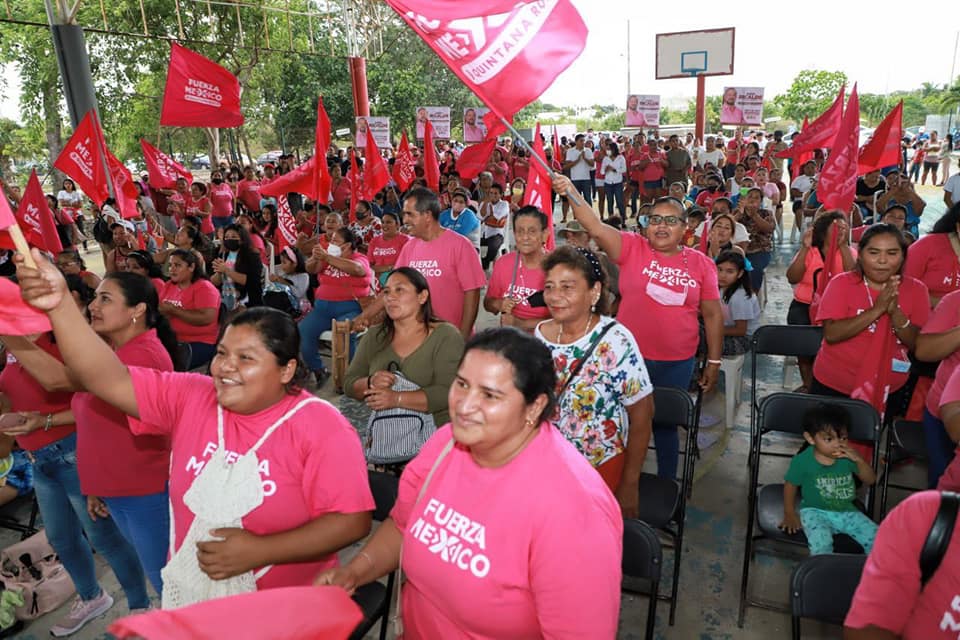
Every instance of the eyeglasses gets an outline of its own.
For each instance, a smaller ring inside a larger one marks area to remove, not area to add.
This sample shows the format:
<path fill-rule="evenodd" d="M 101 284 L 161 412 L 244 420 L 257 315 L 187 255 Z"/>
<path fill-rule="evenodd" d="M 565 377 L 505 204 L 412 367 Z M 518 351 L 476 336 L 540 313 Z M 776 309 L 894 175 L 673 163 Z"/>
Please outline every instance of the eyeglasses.
<path fill-rule="evenodd" d="M 685 222 L 683 218 L 676 216 L 664 216 L 655 214 L 648 217 L 648 224 L 653 225 L 665 224 L 668 226 L 676 226 L 684 223 Z"/>

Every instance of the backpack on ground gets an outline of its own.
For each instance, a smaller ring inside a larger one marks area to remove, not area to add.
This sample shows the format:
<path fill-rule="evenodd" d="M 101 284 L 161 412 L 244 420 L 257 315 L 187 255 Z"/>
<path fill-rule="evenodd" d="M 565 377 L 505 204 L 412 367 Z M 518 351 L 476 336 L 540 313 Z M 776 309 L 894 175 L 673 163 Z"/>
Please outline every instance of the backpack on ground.
<path fill-rule="evenodd" d="M 32 620 L 58 608 L 74 595 L 75 589 L 73 581 L 48 541 L 45 530 L 41 531 L 25 540 L 10 546 L 0 551 L 0 578 L 8 591 L 18 590 L 24 599 L 24 604 L 16 608 L 16 617 L 21 620 Z"/>

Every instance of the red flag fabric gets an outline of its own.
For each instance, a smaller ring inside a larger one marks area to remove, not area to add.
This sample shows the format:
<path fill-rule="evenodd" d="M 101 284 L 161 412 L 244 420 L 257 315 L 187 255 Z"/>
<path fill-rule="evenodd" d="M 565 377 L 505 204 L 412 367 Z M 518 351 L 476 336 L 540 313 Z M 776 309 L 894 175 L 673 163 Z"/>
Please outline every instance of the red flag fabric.
<path fill-rule="evenodd" d="M 361 183 L 362 177 L 356 159 L 356 150 L 352 149 L 349 153 L 350 157 L 350 168 L 348 174 L 350 181 L 350 185 L 351 193 L 350 198 L 349 223 L 356 220 L 355 214 L 358 201 L 362 198 L 362 187 Z"/>
<path fill-rule="evenodd" d="M 462 180 L 471 180 L 477 177 L 485 168 L 489 162 L 491 156 L 496 145 L 496 139 L 489 139 L 489 140 L 466 147 L 461 153 L 457 161 L 457 170 Z"/>
<path fill-rule="evenodd" d="M 366 161 L 363 174 L 363 197 L 367 200 L 373 200 L 374 196 L 390 182 L 390 175 L 387 165 L 380 153 L 373 136 L 372 131 L 368 126 L 366 136 L 366 144 L 365 151 Z"/>
<path fill-rule="evenodd" d="M 330 198 L 331 179 L 326 161 L 326 156 L 331 140 L 331 125 L 323 103 L 322 96 L 318 97 L 317 115 L 315 129 L 315 141 L 314 156 L 315 160 L 313 197 L 316 202 L 325 203 L 329 202 Z"/>
<path fill-rule="evenodd" d="M 0 192 L 0 230 L 4 230 L 9 228 L 18 223 L 13 213 L 6 195 Z"/>
<path fill-rule="evenodd" d="M 140 214 L 137 209 L 137 203 L 139 195 L 139 191 L 128 168 L 117 159 L 104 144 L 104 150 L 106 155 L 110 178 L 113 184 L 115 197 L 121 216 L 125 219 L 137 218 Z"/>
<path fill-rule="evenodd" d="M 276 640 L 296 640 L 310 638 L 332 640 L 346 640 L 363 617 L 360 609 L 343 588 L 330 586 L 301 586 L 269 589 L 208 601 L 178 609 L 153 611 L 120 619 L 110 625 L 108 631 L 119 639 L 142 638 L 149 640 L 160 640 L 172 638 L 190 638 L 194 640 L 213 640 L 217 638 L 230 638 L 234 640 L 256 640 L 266 637 Z"/>
<path fill-rule="evenodd" d="M 297 237 L 297 225 L 296 220 L 289 205 L 286 192 L 277 194 L 277 230 L 278 232 L 276 236 L 278 244 L 277 251 L 279 252 L 288 246 L 296 245 Z"/>
<path fill-rule="evenodd" d="M 500 136 L 508 131 L 508 127 L 503 121 L 498 114 L 492 111 L 488 111 L 483 117 L 484 123 L 487 129 L 487 133 L 486 138 L 495 140 Z M 507 121 L 512 125 L 512 117 L 507 117 Z"/>
<path fill-rule="evenodd" d="M 227 69 L 197 53 L 172 42 L 168 74 L 165 88 L 160 120 L 161 126 L 210 127 L 235 127 L 243 124 L 244 118 L 241 112 L 240 81 Z"/>
<path fill-rule="evenodd" d="M 799 153 L 832 146 L 841 125 L 845 92 L 845 84 L 840 90 L 833 104 L 823 113 L 812 122 L 802 128 L 800 134 L 796 136 L 790 148 L 777 155 L 780 157 L 792 157 L 796 158 Z"/>
<path fill-rule="evenodd" d="M 434 133 L 434 129 L 429 119 L 425 122 L 424 131 L 424 174 L 427 186 L 435 192 L 439 192 L 439 161 L 433 137 Z"/>
<path fill-rule="evenodd" d="M 402 134 L 401 141 L 396 154 L 392 177 L 399 187 L 401 192 L 405 192 L 410 186 L 415 178 L 415 160 L 410 150 L 408 137 L 405 129 Z"/>
<path fill-rule="evenodd" d="M 459 78 L 499 116 L 511 116 L 540 96 L 579 55 L 586 44 L 587 27 L 570 0 L 493 0 L 477 3 L 442 0 L 386 0 L 389 4 Z M 490 132 L 490 121 L 485 117 L 488 127 L 488 136 L 497 135 Z"/>
<path fill-rule="evenodd" d="M 90 110 L 83 118 L 55 161 L 54 166 L 73 179 L 77 187 L 97 204 L 101 205 L 109 196 L 105 166 L 94 117 L 94 111 Z"/>
<path fill-rule="evenodd" d="M 63 249 L 56 227 L 55 221 L 35 170 L 33 170 L 25 188 L 16 215 L 25 237 L 30 245 L 56 255 Z"/>
<path fill-rule="evenodd" d="M 826 209 L 838 210 L 847 215 L 853 205 L 856 190 L 859 141 L 859 103 L 856 85 L 854 86 L 843 117 L 840 130 L 837 134 L 830 154 L 819 176 L 817 187 L 817 197 Z"/>
<path fill-rule="evenodd" d="M 52 331 L 48 317 L 22 300 L 19 287 L 7 278 L 0 277 L 0 335 L 22 336 Z M 0 203 L 0 225 L 4 224 L 2 211 L 4 206 Z M 6 199 L 0 196 L 0 200 Z"/>
<path fill-rule="evenodd" d="M 260 193 L 265 196 L 278 196 L 293 192 L 302 194 L 319 202 L 326 203 L 328 199 L 319 199 L 315 190 L 317 188 L 316 169 L 318 157 L 315 155 L 308 160 L 291 171 L 276 178 L 267 184 L 261 186 Z M 325 167 L 326 163 L 324 154 L 320 163 Z"/>
<path fill-rule="evenodd" d="M 561 167 L 564 160 L 562 156 L 563 155 L 559 137 L 557 131 L 556 124 L 553 127 L 553 158 L 554 162 L 561 163 Z"/>
<path fill-rule="evenodd" d="M 193 176 L 187 169 L 141 137 L 140 143 L 151 186 L 158 189 L 175 189 L 177 179 L 181 177 L 187 180 L 190 185 L 193 181 Z"/>
<path fill-rule="evenodd" d="M 903 101 L 901 100 L 875 129 L 872 139 L 860 150 L 859 159 L 859 174 L 861 175 L 890 166 L 899 166 L 901 159 L 901 139 L 903 135 L 902 119 L 903 109 Z"/>
<path fill-rule="evenodd" d="M 546 243 L 547 250 L 552 251 L 555 246 L 553 223 L 553 197 L 552 182 L 549 173 L 543 165 L 539 162 L 532 160 L 529 165 L 528 180 L 522 203 L 523 206 L 530 205 L 535 206 L 546 214 L 548 223 L 548 233 Z M 537 122 L 534 135 L 534 141 L 532 149 L 533 154 L 546 162 L 543 147 L 543 143 L 540 133 L 540 123 Z"/>

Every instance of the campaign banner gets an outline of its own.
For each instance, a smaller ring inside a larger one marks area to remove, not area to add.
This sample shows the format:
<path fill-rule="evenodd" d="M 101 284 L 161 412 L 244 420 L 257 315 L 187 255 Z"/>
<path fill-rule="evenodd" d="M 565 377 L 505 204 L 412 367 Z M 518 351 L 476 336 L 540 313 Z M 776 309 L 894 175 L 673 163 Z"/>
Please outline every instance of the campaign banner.
<path fill-rule="evenodd" d="M 487 130 L 482 117 L 490 110 L 485 107 L 466 107 L 463 111 L 463 143 L 475 143 L 483 141 L 486 136 Z"/>
<path fill-rule="evenodd" d="M 390 137 L 390 117 L 361 116 L 356 118 L 355 146 L 358 148 L 365 148 L 367 143 L 366 132 L 368 128 L 372 133 L 377 146 L 380 148 L 388 148 L 392 147 Z"/>
<path fill-rule="evenodd" d="M 424 124 L 429 118 L 433 128 L 434 139 L 441 139 L 448 140 L 450 137 L 450 108 L 442 106 L 423 106 L 416 109 L 416 136 L 418 140 L 424 140 Z"/>
<path fill-rule="evenodd" d="M 720 118 L 721 124 L 736 125 L 753 125 L 758 126 L 762 124 L 762 112 L 764 89 L 760 87 L 725 87 L 722 99 Z"/>
<path fill-rule="evenodd" d="M 660 105 L 660 95 L 647 95 L 633 94 L 628 96 L 627 101 L 625 126 L 630 127 L 659 127 Z"/>

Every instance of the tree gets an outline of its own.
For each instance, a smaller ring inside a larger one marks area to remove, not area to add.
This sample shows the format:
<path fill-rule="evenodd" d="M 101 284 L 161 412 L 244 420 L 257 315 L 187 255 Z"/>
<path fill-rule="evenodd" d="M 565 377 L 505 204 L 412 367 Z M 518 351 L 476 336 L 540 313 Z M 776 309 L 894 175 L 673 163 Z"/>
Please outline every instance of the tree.
<path fill-rule="evenodd" d="M 957 81 L 948 89 L 942 92 L 939 105 L 943 112 L 950 112 L 956 109 L 960 108 L 960 81 Z"/>
<path fill-rule="evenodd" d="M 796 76 L 787 92 L 774 98 L 774 103 L 781 109 L 784 117 L 797 122 L 801 122 L 805 116 L 813 120 L 829 107 L 843 85 L 847 83 L 847 75 L 841 71 L 803 70 Z"/>

